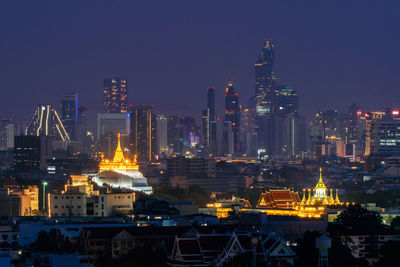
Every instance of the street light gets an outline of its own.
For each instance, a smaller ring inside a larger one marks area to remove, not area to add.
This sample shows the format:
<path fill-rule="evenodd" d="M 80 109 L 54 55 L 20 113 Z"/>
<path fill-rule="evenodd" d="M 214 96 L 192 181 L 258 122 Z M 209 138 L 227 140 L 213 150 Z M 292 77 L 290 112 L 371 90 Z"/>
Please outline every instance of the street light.
<path fill-rule="evenodd" d="M 46 198 L 45 200 L 46 195 L 45 192 L 45 188 L 48 184 L 48 182 L 44 181 L 42 182 L 43 188 L 43 202 L 42 200 L 43 206 L 43 211 L 45 211 L 46 205 L 45 206 L 46 202 Z"/>

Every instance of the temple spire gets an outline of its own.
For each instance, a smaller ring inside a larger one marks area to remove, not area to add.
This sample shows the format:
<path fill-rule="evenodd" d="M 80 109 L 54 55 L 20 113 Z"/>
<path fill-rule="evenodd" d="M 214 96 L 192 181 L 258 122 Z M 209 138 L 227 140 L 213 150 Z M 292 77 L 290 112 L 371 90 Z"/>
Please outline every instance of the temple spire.
<path fill-rule="evenodd" d="M 113 160 L 114 163 L 119 162 L 124 162 L 125 160 L 122 148 L 121 149 L 120 138 L 120 133 L 118 133 L 118 142 L 117 146 Z"/>

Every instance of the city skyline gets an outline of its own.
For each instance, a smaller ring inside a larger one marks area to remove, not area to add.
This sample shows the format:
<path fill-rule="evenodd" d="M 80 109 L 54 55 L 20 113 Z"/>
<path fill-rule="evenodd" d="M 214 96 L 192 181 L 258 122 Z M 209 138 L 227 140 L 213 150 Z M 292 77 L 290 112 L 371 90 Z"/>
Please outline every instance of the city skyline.
<path fill-rule="evenodd" d="M 242 8 L 234 3 L 228 6 L 218 3 L 207 9 L 200 5 L 171 3 L 170 11 L 177 15 L 175 19 L 158 11 L 151 15 L 148 4 L 137 5 L 138 14 L 133 3 L 123 2 L 107 5 L 80 5 L 79 11 L 75 10 L 76 2 L 66 6 L 54 3 L 43 9 L 41 5 L 5 4 L 1 10 L 2 24 L 14 26 L 1 28 L 0 31 L 7 41 L 1 44 L 3 84 L 8 93 L 0 101 L 3 116 L 27 122 L 36 103 L 57 105 L 63 94 L 76 90 L 80 97 L 79 102 L 88 108 L 91 117 L 102 110 L 102 79 L 113 76 L 126 76 L 130 80 L 129 93 L 132 97 L 129 104 L 140 105 L 154 104 L 157 113 L 194 115 L 199 118 L 206 103 L 206 89 L 211 86 L 216 88 L 216 113 L 221 116 L 223 109 L 223 93 L 227 77 L 232 77 L 243 104 L 254 94 L 254 71 L 253 67 L 265 38 L 271 38 L 276 49 L 275 75 L 279 80 L 299 92 L 300 115 L 310 115 L 327 108 L 345 110 L 353 102 L 373 108 L 385 105 L 395 105 L 398 92 L 394 90 L 400 81 L 395 73 L 396 63 L 400 55 L 397 49 L 400 38 L 390 35 L 399 19 L 395 16 L 400 7 L 397 3 L 390 4 L 366 2 L 340 4 L 318 3 L 307 4 L 261 3 L 259 9 L 276 9 L 262 19 L 261 12 L 254 3 Z M 101 16 L 122 8 L 122 15 L 113 22 Z M 109 30 L 113 30 L 113 47 L 107 39 L 102 45 L 97 41 Z M 227 23 L 223 19 L 234 14 L 237 19 Z M 210 16 L 211 20 L 201 19 L 204 12 Z M 168 20 L 168 26 L 161 26 L 162 20 Z M 84 15 L 86 11 L 92 22 L 88 22 Z M 364 13 L 354 13 L 359 8 L 363 8 Z M 291 18 L 283 22 L 280 17 L 285 16 Z M 68 39 L 80 41 L 73 45 Z M 73 13 L 74 22 L 68 18 Z M 133 27 L 131 34 L 126 32 Z"/>

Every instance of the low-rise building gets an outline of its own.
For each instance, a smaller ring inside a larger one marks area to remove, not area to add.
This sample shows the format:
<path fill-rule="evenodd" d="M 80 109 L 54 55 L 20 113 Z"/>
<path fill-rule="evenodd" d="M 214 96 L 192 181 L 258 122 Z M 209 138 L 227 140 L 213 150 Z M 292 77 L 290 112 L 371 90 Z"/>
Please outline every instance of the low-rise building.
<path fill-rule="evenodd" d="M 19 216 L 31 216 L 35 214 L 38 210 L 38 196 L 39 192 L 37 186 L 17 187 L 19 186 L 11 186 L 4 188 L 0 188 L 0 217 Z"/>
<path fill-rule="evenodd" d="M 135 200 L 135 193 L 131 192 L 123 192 L 113 193 L 111 192 L 101 193 L 97 190 L 93 190 L 93 186 L 89 181 L 87 176 L 71 175 L 68 183 L 62 192 L 52 192 L 48 194 L 48 217 L 63 216 L 110 216 L 127 215 L 132 214 L 133 208 L 133 203 Z"/>

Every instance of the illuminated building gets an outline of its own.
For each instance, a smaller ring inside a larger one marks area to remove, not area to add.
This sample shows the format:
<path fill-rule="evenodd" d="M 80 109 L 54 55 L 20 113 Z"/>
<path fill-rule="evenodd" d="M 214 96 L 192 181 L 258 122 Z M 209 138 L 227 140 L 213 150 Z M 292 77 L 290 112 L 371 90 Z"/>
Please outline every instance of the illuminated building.
<path fill-rule="evenodd" d="M 63 124 L 56 110 L 51 107 L 51 105 L 37 105 L 35 112 L 28 126 L 26 131 L 26 135 L 41 136 L 49 136 L 53 139 L 61 141 L 70 141 L 70 137 Z"/>
<path fill-rule="evenodd" d="M 269 40 L 265 40 L 264 45 L 258 58 L 255 64 L 255 88 L 256 104 L 256 108 L 257 114 L 262 116 L 270 112 L 270 108 L 271 101 L 270 96 L 272 89 L 274 81 L 273 70 L 275 57 L 274 44 Z"/>
<path fill-rule="evenodd" d="M 71 139 L 75 139 L 76 137 L 77 126 L 78 118 L 78 94 L 76 93 L 73 93 L 69 94 L 65 94 L 63 97 L 61 101 L 60 108 L 61 109 L 60 116 L 64 126 L 69 135 Z"/>
<path fill-rule="evenodd" d="M 146 178 L 139 171 L 139 167 L 137 163 L 136 156 L 133 161 L 125 158 L 120 142 L 120 134 L 118 134 L 118 142 L 113 159 L 113 160 L 106 159 L 103 157 L 99 165 L 99 173 L 92 180 L 101 186 L 106 183 L 112 187 L 123 188 L 129 189 L 137 191 L 142 191 L 146 193 L 152 193 L 152 188 L 148 186 Z"/>
<path fill-rule="evenodd" d="M 270 189 L 270 190 L 263 193 L 261 193 L 257 206 L 257 207 L 262 208 L 293 208 L 299 205 L 301 201 L 298 192 L 295 192 L 289 189 Z"/>
<path fill-rule="evenodd" d="M 225 91 L 225 121 L 230 121 L 231 123 L 232 132 L 233 136 L 233 142 L 234 152 L 238 152 L 240 149 L 240 115 L 239 96 L 237 92 L 233 86 L 232 79 L 228 79 L 228 82 L 227 87 Z"/>
<path fill-rule="evenodd" d="M 330 188 L 329 193 L 328 195 L 328 190 L 322 178 L 322 170 L 320 167 L 320 174 L 319 179 L 316 185 L 313 189 L 309 188 L 310 189 L 303 189 L 303 197 L 301 203 L 302 206 L 319 206 L 336 205 L 340 205 L 344 203 L 340 202 L 338 194 L 338 190 L 336 190 L 336 193 L 334 197 L 333 190 L 331 189 Z M 308 193 L 306 197 L 306 192 Z"/>
<path fill-rule="evenodd" d="M 160 155 L 163 154 L 167 155 L 168 153 L 168 141 L 167 136 L 168 128 L 167 123 L 168 125 L 168 116 L 166 115 L 157 115 L 157 141 L 158 151 L 157 151 Z"/>
<path fill-rule="evenodd" d="M 132 106 L 130 109 L 130 137 L 131 151 L 137 155 L 139 161 L 144 161 L 151 162 L 155 158 L 157 154 L 156 125 L 156 117 L 153 110 L 153 106 Z"/>
<path fill-rule="evenodd" d="M 337 189 L 334 197 L 332 189 L 328 190 L 322 179 L 321 168 L 320 171 L 320 177 L 314 189 L 303 189 L 303 196 L 301 201 L 298 192 L 295 192 L 289 189 L 271 189 L 262 193 L 255 208 L 252 208 L 249 203 L 244 200 L 240 200 L 241 205 L 234 199 L 230 202 L 213 203 L 207 204 L 207 208 L 211 208 L 215 209 L 215 215 L 220 218 L 224 218 L 228 217 L 230 212 L 235 211 L 247 213 L 266 213 L 267 215 L 280 216 L 293 216 L 303 218 L 320 218 L 327 213 L 327 208 L 330 206 L 339 206 L 344 204 L 339 199 Z M 308 198 L 306 195 L 308 191 Z"/>
<path fill-rule="evenodd" d="M 389 156 L 400 156 L 400 120 L 392 119 L 383 119 L 381 120 L 372 120 L 369 124 L 368 130 L 369 144 L 369 154 L 375 154 Z"/>
<path fill-rule="evenodd" d="M 104 79 L 103 97 L 104 113 L 128 113 L 128 98 L 127 77 L 114 77 L 112 78 L 108 78 Z"/>
<path fill-rule="evenodd" d="M 135 200 L 135 193 L 130 192 L 112 193 L 99 193 L 101 191 L 93 190 L 93 186 L 88 179 L 88 176 L 80 175 L 71 175 L 69 180 L 64 189 L 60 192 L 52 192 L 48 194 L 48 217 L 69 216 L 109 216 L 128 215 L 132 214 L 133 208 L 133 203 Z"/>
<path fill-rule="evenodd" d="M 17 187 L 19 186 L 9 186 L 5 188 L 0 188 L 0 200 L 1 204 L 0 207 L 0 217 L 23 216 L 32 216 L 36 215 L 39 207 L 38 203 L 39 195 L 38 186 Z"/>

